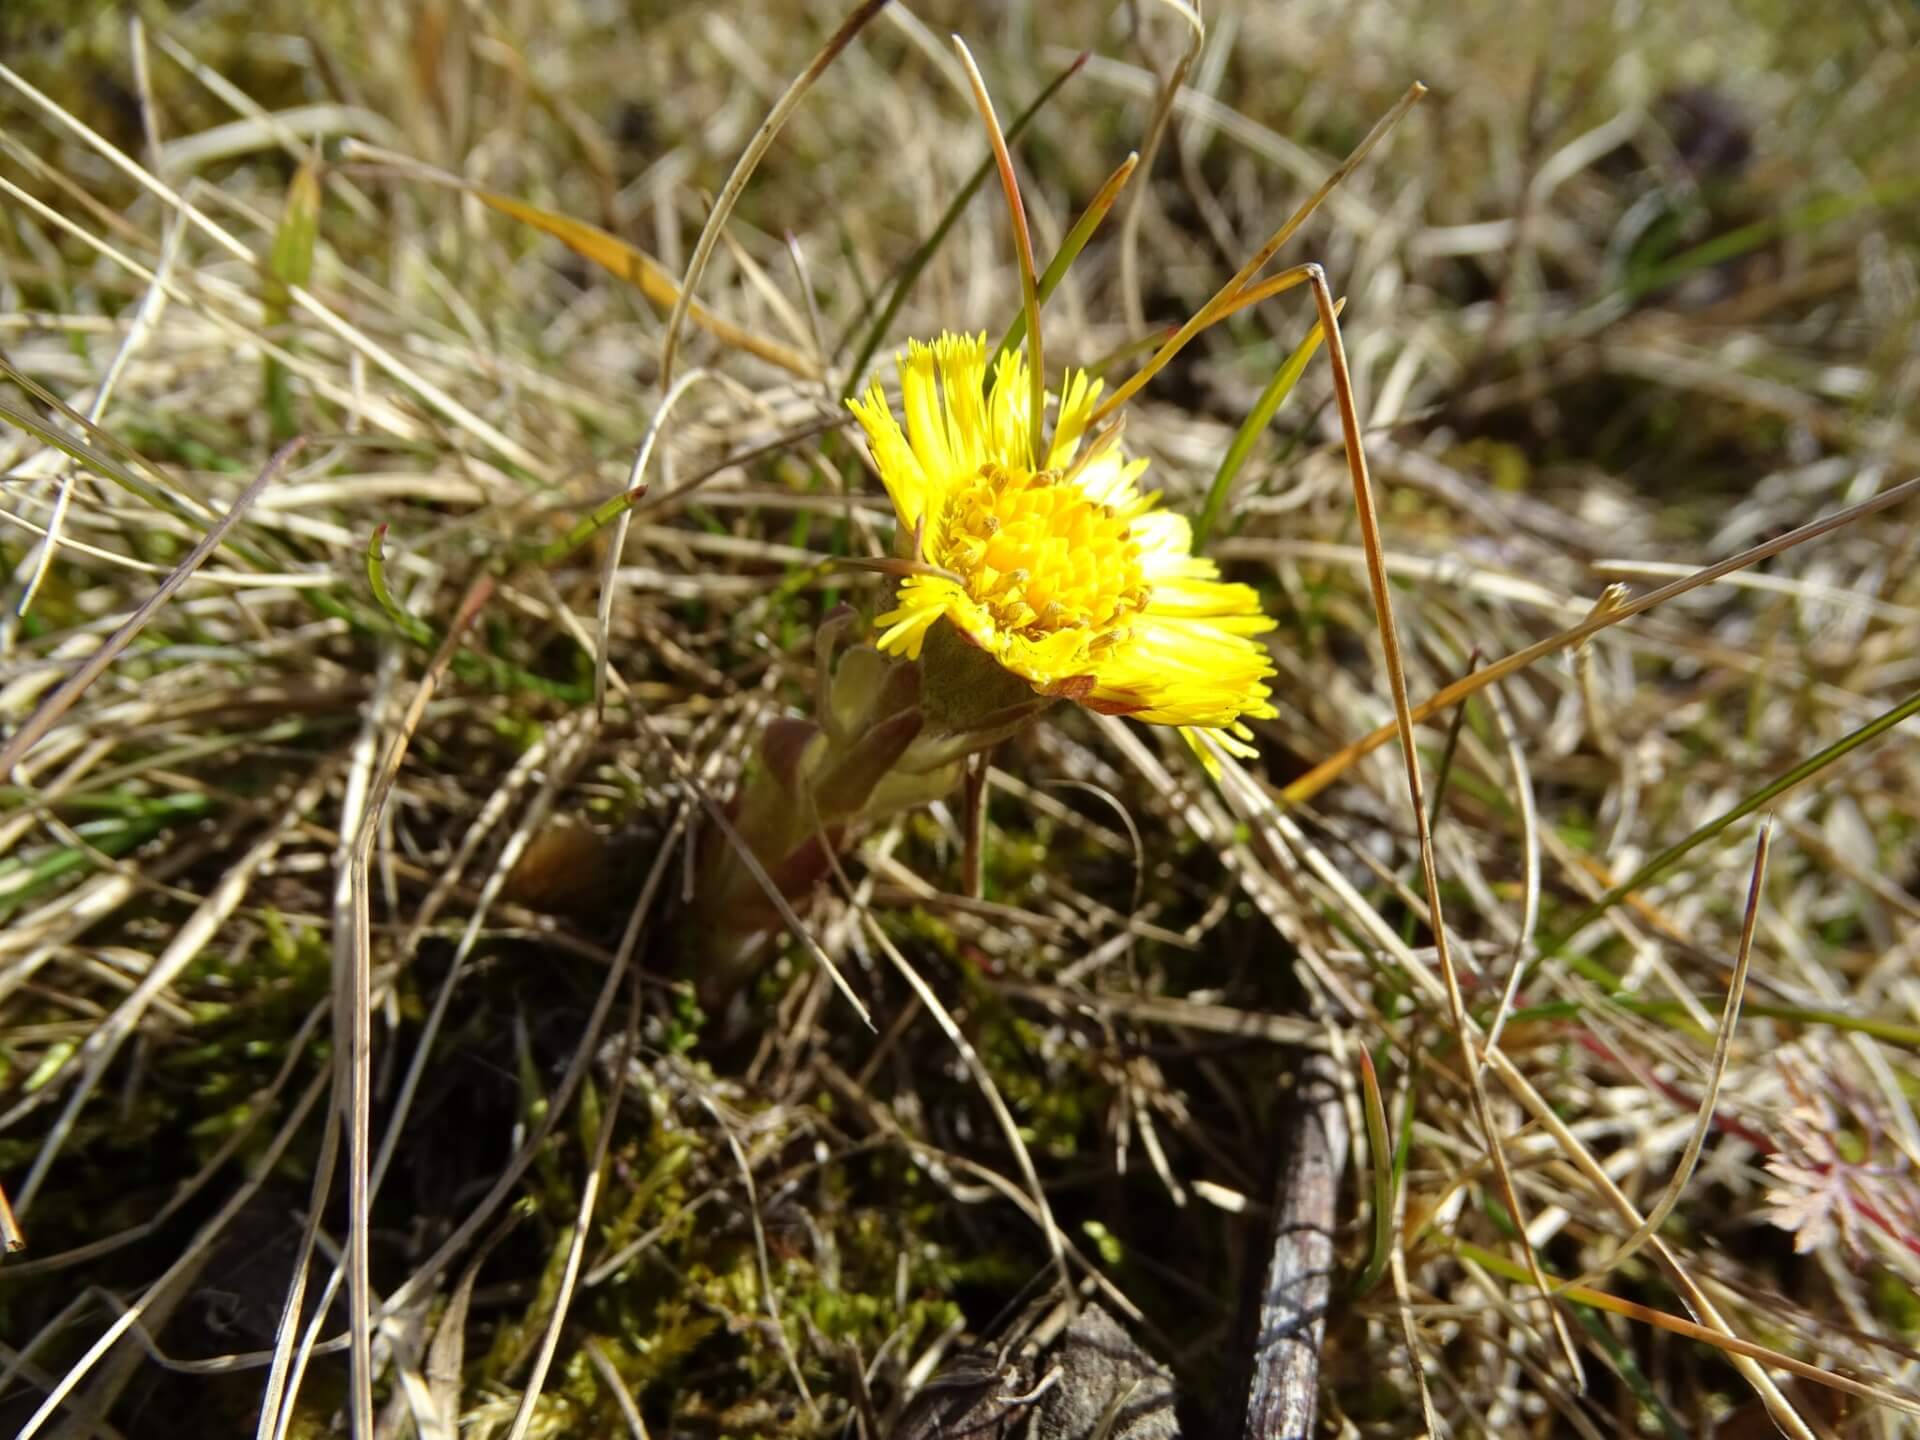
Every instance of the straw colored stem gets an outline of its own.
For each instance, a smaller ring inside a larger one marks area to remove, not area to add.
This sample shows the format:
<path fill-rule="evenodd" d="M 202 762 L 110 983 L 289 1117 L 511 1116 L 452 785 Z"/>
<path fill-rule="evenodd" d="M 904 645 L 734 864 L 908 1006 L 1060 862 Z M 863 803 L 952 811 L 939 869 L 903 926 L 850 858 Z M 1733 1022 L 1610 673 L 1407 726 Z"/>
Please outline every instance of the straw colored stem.
<path fill-rule="evenodd" d="M 1384 561 L 1384 550 L 1348 365 L 1338 324 L 1336 303 L 1318 265 L 1309 267 L 1308 277 L 1327 347 L 1355 499 L 1356 512 L 1366 552 L 1368 575 L 1405 765 L 1409 805 L 1413 815 L 1427 900 L 1428 918 L 1455 1036 L 1470 1056 L 1474 1055 L 1463 998 L 1445 924 L 1440 885 L 1399 641 Z M 1525 1238 L 1524 1212 L 1505 1157 L 1503 1143 L 1476 1063 L 1468 1068 L 1469 1094 L 1505 1205 L 1521 1233 L 1519 1243 L 1535 1287 L 1544 1292 L 1548 1287 L 1532 1248 Z M 1579 1389 L 1581 1369 L 1563 1316 L 1557 1308 L 1548 1311 L 1574 1388 Z"/>

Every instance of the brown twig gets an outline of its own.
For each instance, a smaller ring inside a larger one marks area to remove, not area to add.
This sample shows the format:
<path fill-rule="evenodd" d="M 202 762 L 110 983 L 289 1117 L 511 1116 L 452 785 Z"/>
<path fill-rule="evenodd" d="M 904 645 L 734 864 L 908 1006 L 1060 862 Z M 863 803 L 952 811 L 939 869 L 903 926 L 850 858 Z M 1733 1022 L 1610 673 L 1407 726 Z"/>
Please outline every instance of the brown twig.
<path fill-rule="evenodd" d="M 1346 1164 L 1349 1141 L 1333 1060 L 1323 1052 L 1296 1051 L 1293 1091 L 1285 1098 L 1274 1141 L 1278 1167 L 1273 1190 L 1269 1256 L 1255 1304 L 1249 1375 L 1241 1432 L 1242 1440 L 1303 1440 L 1312 1433 L 1319 1383 L 1319 1362 L 1334 1271 L 1334 1230 L 1341 1176 Z"/>

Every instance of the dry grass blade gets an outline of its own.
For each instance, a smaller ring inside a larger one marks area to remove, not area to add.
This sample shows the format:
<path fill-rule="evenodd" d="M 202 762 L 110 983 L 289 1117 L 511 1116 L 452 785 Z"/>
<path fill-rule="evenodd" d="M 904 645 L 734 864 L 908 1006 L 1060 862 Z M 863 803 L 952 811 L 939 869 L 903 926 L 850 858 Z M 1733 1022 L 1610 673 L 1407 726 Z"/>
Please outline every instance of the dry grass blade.
<path fill-rule="evenodd" d="M 1503 1049 L 1479 1048 L 1487 1066 L 1548 1135 L 1602 1201 L 1631 1229 L 1640 1227 L 1642 1216 L 1585 1142 L 1570 1127 Z M 1298 826 L 1283 813 L 1268 813 L 1287 846 L 1302 854 L 1312 872 L 1376 944 L 1395 957 L 1405 977 L 1431 1001 L 1449 1004 L 1448 988 L 1432 967 L 1417 959 L 1401 939 L 1320 852 L 1308 845 Z M 1715 1333 L 1731 1343 L 1738 1340 L 1724 1316 L 1675 1251 L 1656 1234 L 1647 1242 L 1682 1299 Z M 1737 1343 L 1728 1345 L 1736 1366 L 1790 1435 L 1811 1436 L 1804 1423 L 1762 1368 L 1743 1356 Z M 1500 1264 L 1513 1275 L 1531 1274 L 1526 1267 L 1503 1259 Z M 1400 1254 L 1396 1251 L 1396 1278 L 1400 1267 Z"/>
<path fill-rule="evenodd" d="M 679 378 L 667 392 L 649 423 L 628 475 L 621 497 L 622 503 L 609 543 L 602 575 L 600 596 L 596 609 L 594 696 L 596 714 L 604 718 L 611 645 L 613 608 L 616 596 L 620 558 L 632 519 L 633 507 L 646 494 L 646 470 L 661 431 L 678 400 L 707 373 L 696 368 Z"/>
<path fill-rule="evenodd" d="M 1140 157 L 1134 152 L 1129 154 L 1101 185 L 1059 247 L 1038 281 L 1036 299 L 1042 307 L 1061 282 L 1109 212 L 1136 169 Z M 1023 340 L 1026 332 L 1026 317 L 1023 308 L 1001 340 L 988 364 L 988 373 L 992 373 L 1000 358 Z"/>
<path fill-rule="evenodd" d="M 490 191 L 473 188 L 470 192 L 488 206 L 555 237 L 579 255 L 633 285 L 659 305 L 680 307 L 681 291 L 656 261 L 639 249 L 597 227 L 550 212 Z M 819 379 L 821 372 L 819 365 L 787 346 L 736 326 L 699 304 L 685 305 L 687 317 L 722 343 L 752 355 L 804 379 Z"/>
<path fill-rule="evenodd" d="M 1724 1080 L 1751 962 L 1753 941 L 1764 892 L 1764 885 L 1773 832 L 1771 817 L 1760 828 L 1755 845 L 1754 860 L 1735 963 L 1715 1040 L 1707 1084 L 1699 1105 L 1695 1123 L 1670 1182 L 1643 1222 L 1599 1265 L 1575 1281 L 1557 1287 L 1563 1294 L 1576 1284 L 1586 1286 L 1616 1270 L 1654 1235 L 1679 1204 L 1709 1133 Z"/>
<path fill-rule="evenodd" d="M 811 1418 L 820 1419 L 819 1408 L 803 1375 L 782 1315 L 773 1277 L 759 1195 L 751 1163 L 732 1126 L 728 1125 L 709 1099 L 702 1100 L 723 1130 L 729 1151 L 740 1174 L 753 1236 L 759 1298 L 772 1328 L 781 1358 Z"/>
<path fill-rule="evenodd" d="M 130 450 L 22 372 L 0 354 L 0 373 L 89 437 L 85 441 L 5 402 L 0 402 L 0 419 L 76 460 L 161 511 L 197 529 L 203 522 L 202 509 L 137 475 L 106 452 L 111 447 L 135 459 Z M 218 518 L 209 512 L 203 518 L 209 523 Z"/>
<path fill-rule="evenodd" d="M 593 1340 L 587 1340 L 584 1348 L 599 1380 L 615 1398 L 632 1440 L 651 1440 L 643 1418 L 629 1393 L 627 1385 L 608 1359 L 602 1346 Z"/>
<path fill-rule="evenodd" d="M 687 811 L 677 812 L 641 885 L 575 1051 L 542 1116 L 466 1217 L 386 1300 L 387 1314 L 419 1301 L 445 1267 L 473 1241 L 522 1179 L 571 1103 L 597 1053 L 599 1037 L 621 985 L 626 982 L 662 886 L 686 827 Z"/>
<path fill-rule="evenodd" d="M 405 364 L 334 313 L 303 287 L 291 286 L 288 297 L 300 311 L 336 335 L 512 463 L 538 474 L 543 468 L 539 459 L 412 367 Z M 238 260 L 252 265 L 255 257 L 239 240 L 190 204 L 160 179 L 144 169 L 5 64 L 0 62 L 0 82 L 7 84 L 60 127 L 76 135 L 82 142 Z"/>
<path fill-rule="evenodd" d="M 1222 457 L 1193 530 L 1195 553 L 1205 549 L 1207 541 L 1232 489 L 1234 480 L 1256 442 L 1298 381 L 1324 338 L 1317 323 L 1274 373 L 1248 413 Z M 1344 304 L 1335 304 L 1336 317 Z"/>
<path fill-rule="evenodd" d="M 867 376 L 868 366 L 889 332 L 916 281 L 938 252 L 972 199 L 995 169 L 995 157 L 990 153 L 954 194 L 942 214 L 901 268 L 865 329 L 865 336 L 844 376 L 841 398 L 852 397 Z M 1006 140 L 1012 144 L 1029 126 L 1041 110 L 1088 60 L 1088 52 L 1082 52 L 1060 69 L 1006 128 Z M 871 298 L 854 322 L 859 327 L 876 308 Z M 897 6 L 890 14 L 902 14 Z"/>
<path fill-rule="evenodd" d="M 1142 385 L 1195 336 L 1222 317 L 1258 273 L 1313 214 L 1326 197 L 1362 164 L 1373 148 L 1396 126 L 1410 108 L 1426 93 L 1426 87 L 1416 81 L 1397 104 L 1382 117 L 1346 158 L 1215 295 L 1168 339 L 1146 366 L 1108 396 L 1094 412 L 1090 423 L 1096 423 L 1126 402 Z M 1309 273 L 1302 267 L 1301 279 Z"/>
<path fill-rule="evenodd" d="M 1383 545 L 1335 303 L 1322 273 L 1315 267 L 1309 278 L 1327 348 L 1355 500 L 1356 514 L 1367 556 L 1369 581 L 1405 766 L 1409 808 L 1413 816 L 1423 876 L 1428 917 L 1455 1038 L 1469 1059 L 1468 1082 L 1485 1149 L 1491 1161 L 1536 1290 L 1549 1291 L 1532 1246 L 1526 1241 L 1524 1213 L 1505 1155 L 1505 1145 L 1482 1084 L 1445 921 L 1439 876 L 1401 654 L 1384 561 Z M 1550 1307 L 1550 1317 L 1575 1391 L 1582 1387 L 1582 1370 L 1560 1310 Z"/>
<path fill-rule="evenodd" d="M 868 934 L 882 950 L 960 1056 L 976 1086 L 980 1089 L 1014 1156 L 1031 1199 L 1033 1213 L 1045 1237 L 1064 1294 L 1074 1293 L 1064 1242 L 1036 1168 L 1029 1147 L 990 1072 L 946 1006 L 864 907 L 861 914 Z"/>
<path fill-rule="evenodd" d="M 243 1126 L 237 1127 L 185 1185 L 176 1190 L 156 1212 L 118 1234 L 51 1256 L 44 1256 L 8 1267 L 8 1278 L 17 1280 L 98 1259 L 155 1233 L 203 1189 L 252 1136 L 268 1113 L 267 1108 L 294 1076 L 294 1064 L 324 1018 L 324 1012 L 316 1005 L 296 1034 L 296 1043 Z M 0 1192 L 0 1227 L 10 1227 L 7 1234 L 20 1240 L 10 1251 L 25 1249 L 25 1239 L 4 1192 Z"/>
<path fill-rule="evenodd" d="M 720 193 L 697 242 L 665 330 L 659 359 L 662 389 L 671 385 L 679 335 L 720 235 L 755 169 L 807 92 L 865 25 L 883 9 L 888 0 L 865 0 L 852 11 L 780 97 L 745 148 Z"/>
<path fill-rule="evenodd" d="M 655 304 L 670 309 L 679 301 L 680 288 L 650 254 L 603 228 L 470 183 L 435 167 L 358 140 L 348 139 L 341 144 L 342 160 L 391 168 L 405 176 L 460 190 L 498 212 L 558 240 L 576 254 L 636 288 Z M 723 343 L 804 379 L 820 378 L 820 365 L 786 346 L 733 324 L 702 305 L 693 302 L 686 311 L 690 321 Z"/>
<path fill-rule="evenodd" d="M 614 1128 L 617 1123 L 638 1038 L 639 994 L 636 984 L 625 1034 L 615 1058 L 614 1083 L 604 1106 L 583 1183 L 557 1293 L 552 1302 L 552 1310 L 508 1434 L 508 1440 L 525 1440 L 554 1358 L 579 1277 L 580 1267 L 605 1175 Z"/>
<path fill-rule="evenodd" d="M 1813 1440 L 1813 1431 L 1763 1368 L 1749 1352 L 1753 1347 L 1734 1333 L 1722 1314 L 1656 1233 L 1647 1242 L 1661 1260 L 1686 1303 L 1706 1320 L 1700 1330 L 1733 1357 L 1734 1365 L 1753 1388 L 1782 1432 L 1799 1440 Z M 1515 1097 L 1554 1138 L 1565 1153 L 1625 1222 L 1637 1230 L 1643 1223 L 1643 1217 L 1580 1140 L 1566 1126 L 1502 1050 L 1483 1051 L 1490 1067 L 1499 1075 Z"/>
<path fill-rule="evenodd" d="M 298 438 L 281 447 L 217 522 L 213 525 L 146 600 L 43 701 L 0 750 L 0 779 L 11 780 L 20 762 L 119 655 L 222 542 L 229 531 L 307 443 Z"/>
<path fill-rule="evenodd" d="M 372 1052 L 372 965 L 369 875 L 373 849 L 388 799 L 413 736 L 466 631 L 492 596 L 495 582 L 483 576 L 469 588 L 441 646 L 427 668 L 383 756 L 342 876 L 343 913 L 336 917 L 335 1035 L 337 1061 L 335 1078 L 336 1106 L 343 1114 L 348 1146 L 349 1206 L 347 1284 L 350 1331 L 350 1412 L 353 1435 L 373 1435 L 372 1293 L 370 1267 L 370 1211 Z"/>
<path fill-rule="evenodd" d="M 1690 853 L 1722 833 L 1733 824 L 1769 804 L 1861 746 L 1885 734 L 1920 713 L 1920 691 L 1839 739 L 1749 794 L 1738 803 L 1695 828 L 1687 837 L 1653 856 L 1628 877 L 1616 883 L 1578 914 L 1561 936 L 1545 945 L 1547 953 L 1556 952 L 1562 944 L 1624 899 L 1663 874 Z"/>
<path fill-rule="evenodd" d="M 1149 179 L 1175 105 L 1191 67 L 1200 54 L 1206 39 L 1205 25 L 1197 9 L 1183 0 L 1161 0 L 1162 4 L 1179 16 L 1187 28 L 1187 42 L 1174 66 L 1158 80 L 1153 107 L 1140 149 L 1145 157 L 1145 174 Z M 1138 251 L 1141 220 L 1150 187 L 1145 183 L 1137 188 L 1122 220 L 1120 274 L 1122 301 L 1129 327 L 1137 333 L 1146 326 L 1138 277 Z"/>
<path fill-rule="evenodd" d="M 1026 1140 L 991 1073 L 947 1007 L 875 919 L 870 907 L 851 884 L 832 846 L 825 848 L 834 879 L 862 925 L 908 985 L 914 997 L 933 1019 L 957 1052 L 988 1107 L 1020 1169 L 1023 1183 L 1027 1186 L 1031 1212 L 1046 1239 L 1063 1295 L 1075 1294 L 1064 1239 L 1057 1224 Z M 814 814 L 814 828 L 821 829 L 818 813 Z"/>
<path fill-rule="evenodd" d="M 1250 285 L 1214 306 L 1205 324 L 1188 323 L 1159 345 L 1148 361 L 1096 407 L 1090 423 L 1096 423 L 1116 411 L 1143 388 L 1173 360 L 1188 343 L 1210 326 L 1307 282 L 1315 269 L 1311 264 L 1301 264 L 1286 269 L 1262 282 Z M 1309 351 L 1318 341 L 1311 341 L 1303 348 Z"/>
<path fill-rule="evenodd" d="M 1420 724 L 1491 684 L 1522 670 L 1540 659 L 1576 645 L 1599 633 L 1695 589 L 1887 509 L 1920 493 L 1920 476 L 1894 486 L 1880 494 L 1747 549 L 1638 598 L 1630 600 L 1534 644 L 1500 658 L 1449 685 L 1410 710 L 1412 722 Z M 1397 722 L 1380 727 L 1323 760 L 1304 775 L 1280 788 L 1277 797 L 1287 805 L 1304 803 L 1325 789 L 1359 760 L 1398 736 Z"/>
<path fill-rule="evenodd" d="M 1514 718 L 1499 686 L 1489 687 L 1486 692 L 1496 728 L 1509 757 L 1522 834 L 1523 856 L 1523 895 L 1521 920 L 1509 960 L 1508 977 L 1492 1020 L 1486 1026 L 1485 1048 L 1496 1048 L 1517 996 L 1538 923 L 1541 895 L 1541 846 L 1539 817 L 1533 782 Z"/>
<path fill-rule="evenodd" d="M 195 1272 L 204 1261 L 204 1251 L 242 1209 L 268 1177 L 326 1089 L 326 1077 L 318 1075 L 253 1166 L 247 1180 L 202 1227 L 170 1267 L 146 1289 L 140 1301 L 127 1306 L 55 1383 L 40 1406 L 28 1417 L 15 1440 L 30 1440 L 62 1407 L 92 1369 L 139 1324 L 149 1299 L 168 1295 L 182 1276 Z"/>
<path fill-rule="evenodd" d="M 1920 1417 L 1920 1395 L 1885 1385 L 1871 1385 L 1827 1368 L 1819 1367 L 1775 1349 L 1584 1285 L 1569 1284 L 1562 1288 L 1567 1298 L 1691 1339 L 1744 1361 L 1775 1367 L 1817 1384 L 1904 1414 Z M 1513 1267 L 1504 1258 L 1463 1243 L 1456 1247 L 1461 1255 L 1500 1273 L 1509 1273 Z M 1794 1433 L 1784 1425 L 1783 1433 Z"/>
<path fill-rule="evenodd" d="M 152 283 L 144 293 L 131 325 L 96 390 L 85 419 L 92 425 L 98 425 L 114 393 L 117 382 L 163 315 L 170 281 L 179 253 L 185 223 L 177 220 L 168 229 Z M 35 547 L 16 613 L 23 616 L 29 611 L 52 562 L 71 501 L 75 479 L 71 471 L 61 477 L 42 543 Z"/>
<path fill-rule="evenodd" d="M 311 1177 L 306 1216 L 276 1322 L 255 1428 L 256 1440 L 281 1440 L 294 1422 L 295 1403 L 313 1346 L 314 1333 L 310 1327 L 303 1337 L 301 1326 L 312 1259 L 319 1245 L 323 1212 L 332 1194 L 347 1106 L 342 1099 L 340 1068 L 342 1047 L 337 1045 L 332 1063 L 314 1079 L 330 1089 L 334 1103 L 328 1105 Z M 379 685 L 366 710 L 350 753 L 341 808 L 340 835 L 354 834 L 371 784 L 378 755 L 378 727 L 387 711 L 386 698 L 399 672 L 398 652 L 389 648 L 378 673 Z M 329 993 L 325 1005 L 336 1034 L 340 1033 L 341 977 L 339 959 L 330 953 Z M 335 847 L 336 874 L 333 901 L 337 912 L 347 910 L 345 841 Z M 343 1267 L 336 1266 L 325 1286 L 315 1321 L 328 1312 L 343 1276 Z"/>
<path fill-rule="evenodd" d="M 1430 1437 L 1438 1437 L 1446 1434 L 1434 1407 L 1428 1376 L 1429 1364 L 1415 1321 L 1414 1302 L 1408 1277 L 1404 1248 L 1397 1243 L 1390 1253 L 1390 1268 L 1402 1338 L 1417 1388 L 1425 1434 Z"/>

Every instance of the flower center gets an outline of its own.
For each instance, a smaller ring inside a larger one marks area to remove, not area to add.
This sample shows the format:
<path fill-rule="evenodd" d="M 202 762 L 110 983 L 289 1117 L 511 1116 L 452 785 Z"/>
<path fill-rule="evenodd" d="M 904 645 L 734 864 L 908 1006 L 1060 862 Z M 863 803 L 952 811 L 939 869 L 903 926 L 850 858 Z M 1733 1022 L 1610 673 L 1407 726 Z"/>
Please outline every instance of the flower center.
<path fill-rule="evenodd" d="M 998 629 L 1038 635 L 1069 628 L 1103 630 L 1143 608 L 1149 592 L 1129 524 L 1056 471 L 1024 472 L 989 464 L 952 492 L 942 522 L 940 562 L 963 578 L 970 597 L 990 613 Z"/>

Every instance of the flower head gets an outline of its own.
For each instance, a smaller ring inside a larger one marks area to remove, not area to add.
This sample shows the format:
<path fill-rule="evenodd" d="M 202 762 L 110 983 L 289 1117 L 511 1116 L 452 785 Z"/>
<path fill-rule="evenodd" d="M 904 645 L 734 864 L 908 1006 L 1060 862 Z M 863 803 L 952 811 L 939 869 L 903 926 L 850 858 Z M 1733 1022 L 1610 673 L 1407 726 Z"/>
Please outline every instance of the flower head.
<path fill-rule="evenodd" d="M 1101 386 L 1080 371 L 1067 374 L 1047 455 L 1034 455 L 1026 361 L 1017 350 L 1001 357 L 988 384 L 986 337 L 944 334 L 931 344 L 912 342 L 899 363 L 905 428 L 897 421 L 878 383 L 849 404 L 862 425 L 912 554 L 893 609 L 880 616 L 879 648 L 917 658 L 930 628 L 944 617 L 968 640 L 1043 694 L 1071 698 L 1103 712 L 1208 732 L 1224 749 L 1250 756 L 1252 736 L 1240 717 L 1270 717 L 1270 660 L 1255 636 L 1273 627 L 1250 586 L 1220 581 L 1215 563 L 1191 554 L 1192 528 L 1136 485 L 1146 460 L 1126 461 L 1113 428 L 1082 444 Z"/>

